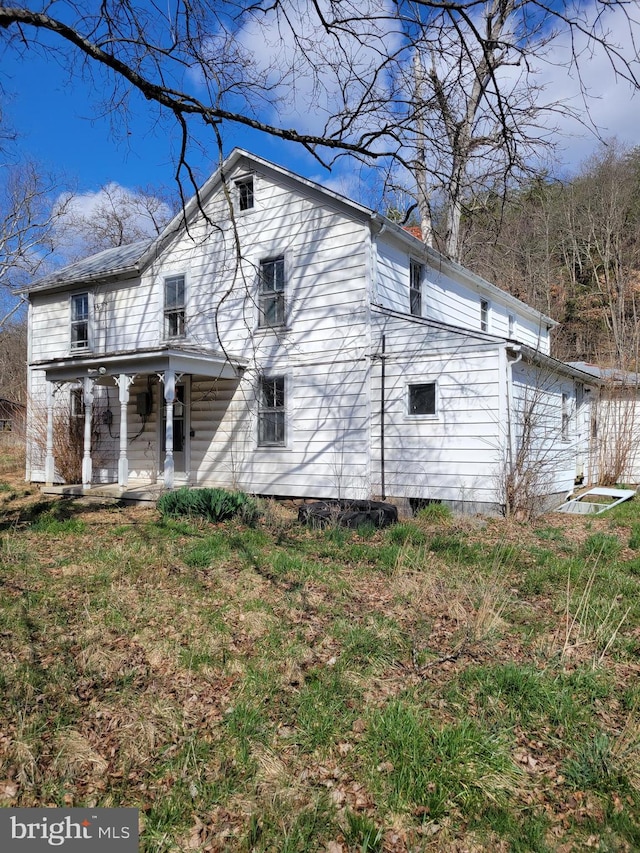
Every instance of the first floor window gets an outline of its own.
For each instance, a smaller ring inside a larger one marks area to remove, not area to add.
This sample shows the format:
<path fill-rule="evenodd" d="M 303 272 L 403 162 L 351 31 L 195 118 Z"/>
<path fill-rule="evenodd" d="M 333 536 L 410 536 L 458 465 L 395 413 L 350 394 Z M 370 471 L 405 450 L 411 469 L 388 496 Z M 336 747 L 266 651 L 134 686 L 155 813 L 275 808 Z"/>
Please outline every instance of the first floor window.
<path fill-rule="evenodd" d="M 168 277 L 164 283 L 164 338 L 173 338 L 184 337 L 185 333 L 185 279 L 183 275 Z"/>
<path fill-rule="evenodd" d="M 410 313 L 414 316 L 422 317 L 422 276 L 423 272 L 422 265 L 412 260 L 410 262 Z"/>
<path fill-rule="evenodd" d="M 410 415 L 436 415 L 436 382 L 409 385 L 409 392 L 408 409 Z"/>
<path fill-rule="evenodd" d="M 259 282 L 259 327 L 275 327 L 284 325 L 285 319 L 285 301 L 284 286 L 285 273 L 284 256 L 260 261 Z"/>
<path fill-rule="evenodd" d="M 263 446 L 278 445 L 285 445 L 285 414 L 286 410 L 285 387 L 285 376 L 278 377 L 264 377 L 260 380 L 258 406 L 258 443 Z"/>
<path fill-rule="evenodd" d="M 83 389 L 75 387 L 70 389 L 69 410 L 69 438 L 72 445 L 80 446 L 84 430 L 84 422 L 85 410 Z"/>
<path fill-rule="evenodd" d="M 89 348 L 89 293 L 72 294 L 71 301 L 71 350 L 85 350 Z"/>

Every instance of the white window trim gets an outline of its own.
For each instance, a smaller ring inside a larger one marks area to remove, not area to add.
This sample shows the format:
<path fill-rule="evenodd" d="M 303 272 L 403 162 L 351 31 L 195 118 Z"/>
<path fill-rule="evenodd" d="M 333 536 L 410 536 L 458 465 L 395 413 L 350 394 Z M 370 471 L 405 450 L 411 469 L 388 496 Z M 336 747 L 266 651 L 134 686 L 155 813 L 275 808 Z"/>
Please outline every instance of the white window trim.
<path fill-rule="evenodd" d="M 79 290 L 69 294 L 69 301 L 68 305 L 69 315 L 69 352 L 73 354 L 86 353 L 92 353 L 94 345 L 94 334 L 95 330 L 94 325 L 95 320 L 94 315 L 94 296 L 92 290 Z M 87 347 L 74 347 L 72 338 L 73 318 L 73 298 L 87 294 L 88 311 L 87 324 Z"/>
<path fill-rule="evenodd" d="M 256 178 L 254 174 L 248 173 L 249 174 L 241 175 L 234 179 L 233 194 L 233 203 L 236 214 L 244 216 L 249 214 L 256 210 Z M 252 184 L 252 202 L 251 206 L 243 209 L 240 203 L 240 186 L 249 182 Z"/>
<path fill-rule="evenodd" d="M 425 273 L 423 264 L 418 261 L 414 258 L 410 257 L 409 266 L 409 312 L 411 316 L 420 317 L 424 317 L 424 277 Z M 416 314 L 412 309 L 412 292 L 419 293 L 420 302 L 418 311 Z M 419 269 L 419 288 L 415 289 L 412 286 L 412 270 L 415 268 Z"/>
<path fill-rule="evenodd" d="M 257 383 L 255 387 L 256 412 L 255 435 L 255 446 L 257 451 L 265 451 L 270 453 L 274 451 L 289 451 L 292 446 L 292 431 L 293 423 L 292 419 L 293 403 L 293 384 L 291 375 L 280 369 L 265 369 L 259 374 Z M 260 443 L 260 432 L 261 384 L 263 380 L 275 379 L 276 378 L 284 378 L 284 443 L 280 444 Z"/>
<path fill-rule="evenodd" d="M 275 249 L 274 251 L 262 254 L 255 264 L 256 277 L 255 319 L 254 328 L 257 334 L 272 333 L 278 333 L 288 328 L 289 298 L 290 272 L 292 268 L 291 261 L 291 253 L 285 249 Z M 283 276 L 283 319 L 281 323 L 272 325 L 261 322 L 261 282 L 262 264 L 270 261 L 274 261 L 282 258 L 284 267 Z"/>
<path fill-rule="evenodd" d="M 164 273 L 161 280 L 160 332 L 160 339 L 162 342 L 183 341 L 188 337 L 189 313 L 188 314 L 189 291 L 188 275 L 184 272 Z M 182 277 L 184 282 L 184 331 L 182 335 L 170 336 L 166 334 L 166 316 L 165 311 L 166 289 L 166 283 L 169 279 L 173 279 Z"/>
<path fill-rule="evenodd" d="M 491 331 L 492 320 L 491 313 L 491 304 L 489 300 L 481 296 L 479 305 L 480 311 L 480 330 L 484 333 L 490 333 Z"/>
<path fill-rule="evenodd" d="M 442 414 L 439 383 L 438 380 L 421 377 L 416 377 L 407 380 L 405 390 L 403 403 L 405 418 L 410 421 L 424 422 L 425 421 L 436 421 L 440 419 Z M 435 412 L 422 414 L 410 412 L 410 387 L 420 385 L 434 385 L 434 392 Z"/>
<path fill-rule="evenodd" d="M 560 438 L 563 443 L 567 443 L 571 441 L 572 431 L 572 397 L 570 393 L 564 391 L 561 392 L 560 411 Z"/>

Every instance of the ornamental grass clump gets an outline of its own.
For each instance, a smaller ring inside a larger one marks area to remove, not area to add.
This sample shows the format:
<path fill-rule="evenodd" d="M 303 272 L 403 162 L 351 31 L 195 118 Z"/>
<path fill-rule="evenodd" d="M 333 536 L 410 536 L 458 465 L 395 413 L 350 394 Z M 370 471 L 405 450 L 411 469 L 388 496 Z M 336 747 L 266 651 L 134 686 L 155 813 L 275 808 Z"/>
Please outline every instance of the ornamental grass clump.
<path fill-rule="evenodd" d="M 177 518 L 182 517 L 199 517 L 214 523 L 238 516 L 246 523 L 254 523 L 258 515 L 258 507 L 256 501 L 244 492 L 232 492 L 218 488 L 211 488 L 193 489 L 185 486 L 161 496 L 157 503 L 157 508 L 163 517 Z"/>

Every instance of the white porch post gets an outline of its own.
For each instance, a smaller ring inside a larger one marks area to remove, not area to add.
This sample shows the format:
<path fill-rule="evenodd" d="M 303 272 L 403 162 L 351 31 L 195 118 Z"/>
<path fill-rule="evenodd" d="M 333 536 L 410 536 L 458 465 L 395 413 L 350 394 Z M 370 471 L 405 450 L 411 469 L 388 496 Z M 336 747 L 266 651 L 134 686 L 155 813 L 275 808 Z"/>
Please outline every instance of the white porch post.
<path fill-rule="evenodd" d="M 82 465 L 82 483 L 83 487 L 87 488 L 91 487 L 92 475 L 91 441 L 92 425 L 92 405 L 94 397 L 94 380 L 90 377 L 84 377 L 83 382 L 84 423 L 84 449 Z"/>
<path fill-rule="evenodd" d="M 176 378 L 174 370 L 169 369 L 164 372 L 164 394 L 166 423 L 165 434 L 164 486 L 168 489 L 173 488 L 175 467 L 174 462 L 173 439 L 173 411 L 175 399 L 175 390 Z"/>
<path fill-rule="evenodd" d="M 48 485 L 53 485 L 55 477 L 54 438 L 53 405 L 53 383 L 47 380 L 46 383 L 46 402 L 47 414 L 46 437 L 45 474 L 45 483 Z"/>
<path fill-rule="evenodd" d="M 119 388 L 120 418 L 120 431 L 119 450 L 118 473 L 118 485 L 122 488 L 126 488 L 128 484 L 128 458 L 127 453 L 129 389 L 136 376 L 130 376 L 125 374 L 121 374 L 114 378 Z"/>

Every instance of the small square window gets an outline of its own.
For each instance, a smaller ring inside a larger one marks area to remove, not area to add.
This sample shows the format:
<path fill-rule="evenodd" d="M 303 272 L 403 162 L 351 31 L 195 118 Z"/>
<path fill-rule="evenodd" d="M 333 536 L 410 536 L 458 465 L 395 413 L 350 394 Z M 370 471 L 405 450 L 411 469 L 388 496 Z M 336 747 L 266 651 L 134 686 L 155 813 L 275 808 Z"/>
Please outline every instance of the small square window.
<path fill-rule="evenodd" d="M 246 211 L 254 208 L 254 186 L 253 177 L 249 177 L 236 182 L 237 200 L 237 206 L 239 211 Z"/>
<path fill-rule="evenodd" d="M 436 415 L 436 382 L 420 384 L 409 385 L 409 392 L 408 409 L 410 415 Z"/>

